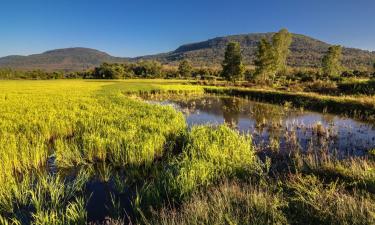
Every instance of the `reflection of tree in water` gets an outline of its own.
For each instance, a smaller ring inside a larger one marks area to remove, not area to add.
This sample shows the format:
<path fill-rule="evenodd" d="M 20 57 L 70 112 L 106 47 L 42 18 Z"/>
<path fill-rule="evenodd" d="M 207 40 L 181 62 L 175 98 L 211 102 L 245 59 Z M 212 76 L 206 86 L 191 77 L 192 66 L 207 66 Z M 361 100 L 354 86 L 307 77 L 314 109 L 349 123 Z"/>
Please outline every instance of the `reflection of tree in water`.
<path fill-rule="evenodd" d="M 335 116 L 331 114 L 324 114 L 323 112 L 322 117 L 322 122 L 328 124 L 334 124 L 334 122 Z"/>
<path fill-rule="evenodd" d="M 284 108 L 280 106 L 260 103 L 251 103 L 250 115 L 251 119 L 255 122 L 254 132 L 261 135 L 265 130 L 269 136 L 269 142 L 280 143 L 280 140 L 283 136 L 285 131 L 282 129 L 283 125 L 283 122 L 286 118 L 288 116 Z"/>
<path fill-rule="evenodd" d="M 238 126 L 240 114 L 243 107 L 243 101 L 239 100 L 241 99 L 233 98 L 222 98 L 221 100 L 222 106 L 223 116 L 225 123 L 232 127 L 236 127 Z"/>
<path fill-rule="evenodd" d="M 221 107 L 221 102 L 219 98 L 215 97 L 215 98 L 211 97 L 203 98 L 193 98 L 193 99 L 186 97 L 187 98 L 183 99 L 174 100 L 175 103 L 179 105 L 183 112 L 192 113 L 196 113 L 200 111 L 203 111 L 211 114 L 215 114 L 220 115 Z"/>

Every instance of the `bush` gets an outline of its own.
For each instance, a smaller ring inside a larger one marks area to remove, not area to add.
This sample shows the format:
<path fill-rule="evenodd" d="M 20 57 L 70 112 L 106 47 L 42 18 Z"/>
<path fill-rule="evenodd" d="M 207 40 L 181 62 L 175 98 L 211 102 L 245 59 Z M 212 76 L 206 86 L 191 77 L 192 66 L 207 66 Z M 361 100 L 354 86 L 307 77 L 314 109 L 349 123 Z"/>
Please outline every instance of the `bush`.
<path fill-rule="evenodd" d="M 187 142 L 180 158 L 171 164 L 169 176 L 169 184 L 173 195 L 177 195 L 177 197 L 182 197 L 189 194 L 195 190 L 200 186 L 206 186 L 224 177 L 240 177 L 245 176 L 250 172 L 255 161 L 255 156 L 250 137 L 248 136 L 241 136 L 238 132 L 231 129 L 223 125 L 216 128 L 208 126 L 195 126 L 187 136 Z"/>
<path fill-rule="evenodd" d="M 317 70 L 311 69 L 299 69 L 295 68 L 297 69 L 291 69 L 286 73 L 285 78 L 286 80 L 295 81 L 307 82 L 308 81 L 314 81 L 318 79 L 321 79 L 321 76 Z"/>

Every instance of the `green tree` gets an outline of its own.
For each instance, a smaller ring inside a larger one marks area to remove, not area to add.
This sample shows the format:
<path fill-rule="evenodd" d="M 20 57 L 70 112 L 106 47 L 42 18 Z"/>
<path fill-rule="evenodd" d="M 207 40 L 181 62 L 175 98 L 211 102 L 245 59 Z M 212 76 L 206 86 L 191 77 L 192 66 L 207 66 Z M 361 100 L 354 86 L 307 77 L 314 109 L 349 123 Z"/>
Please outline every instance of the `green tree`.
<path fill-rule="evenodd" d="M 184 77 L 191 77 L 192 73 L 192 69 L 193 69 L 191 65 L 190 61 L 186 60 L 182 60 L 179 64 L 178 71 L 179 76 Z"/>
<path fill-rule="evenodd" d="M 274 51 L 272 46 L 267 40 L 263 39 L 262 39 L 258 45 L 257 51 L 256 54 L 256 59 L 254 62 L 256 67 L 255 76 L 254 76 L 256 80 L 259 80 L 263 82 L 267 82 L 268 81 L 270 77 L 274 75 L 276 71 L 275 68 L 275 60 Z"/>
<path fill-rule="evenodd" d="M 292 36 L 288 31 L 287 29 L 281 29 L 280 31 L 273 36 L 272 41 L 273 46 L 275 53 L 274 51 L 275 63 L 275 69 L 277 73 L 281 72 L 286 70 L 287 64 L 287 58 L 290 52 L 289 48 L 292 42 Z"/>
<path fill-rule="evenodd" d="M 163 74 L 162 73 L 162 66 L 160 62 L 153 60 L 147 60 L 143 61 L 144 60 L 140 61 L 134 66 L 134 74 L 139 77 L 148 78 L 161 78 Z"/>
<path fill-rule="evenodd" d="M 282 29 L 272 37 L 272 45 L 267 40 L 263 39 L 259 42 L 255 63 L 256 67 L 255 78 L 260 79 L 263 83 L 274 79 L 276 74 L 286 70 L 287 64 L 287 58 L 289 54 L 289 48 L 292 42 L 292 36 L 287 29 Z"/>
<path fill-rule="evenodd" d="M 225 78 L 226 80 L 235 82 L 236 81 L 243 79 L 244 71 L 244 66 L 242 62 L 241 48 L 239 43 L 235 42 L 229 42 L 227 46 L 225 52 L 224 60 L 222 64 L 222 69 L 221 76 Z"/>
<path fill-rule="evenodd" d="M 112 64 L 104 63 L 99 67 L 95 68 L 94 73 L 94 78 L 105 79 L 120 79 L 124 77 L 124 67 L 120 64 L 116 64 L 118 63 Z"/>
<path fill-rule="evenodd" d="M 338 45 L 333 46 L 329 47 L 327 54 L 323 57 L 322 62 L 322 66 L 323 75 L 324 75 L 331 78 L 335 78 L 339 77 L 342 71 L 341 61 L 342 53 L 342 47 Z"/>

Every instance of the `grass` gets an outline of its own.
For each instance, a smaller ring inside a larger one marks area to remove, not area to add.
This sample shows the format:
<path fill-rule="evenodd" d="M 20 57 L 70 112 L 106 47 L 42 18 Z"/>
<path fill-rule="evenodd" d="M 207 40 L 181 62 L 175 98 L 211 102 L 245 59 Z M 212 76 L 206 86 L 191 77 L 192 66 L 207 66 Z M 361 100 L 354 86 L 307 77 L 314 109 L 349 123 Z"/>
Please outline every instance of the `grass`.
<path fill-rule="evenodd" d="M 117 196 L 113 196 L 111 210 L 113 218 L 107 220 L 113 224 L 123 224 L 129 220 L 136 224 L 373 224 L 375 216 L 374 183 L 374 159 L 335 160 L 323 155 L 312 157 L 292 149 L 286 155 L 276 149 L 260 160 L 252 145 L 251 136 L 242 134 L 225 126 L 198 126 L 188 129 L 183 115 L 171 107 L 149 104 L 139 99 L 139 95 L 199 95 L 209 92 L 232 95 L 248 96 L 277 103 L 292 101 L 294 106 L 325 108 L 329 111 L 342 107 L 351 112 L 359 112 L 363 116 L 373 112 L 374 104 L 372 97 L 357 99 L 350 97 L 325 96 L 309 93 L 289 93 L 271 90 L 231 88 L 218 88 L 189 85 L 187 81 L 165 80 L 86 81 L 82 80 L 66 81 L 0 81 L 0 181 L 0 224 L 86 224 L 88 219 L 87 204 L 91 197 L 86 189 L 87 183 L 96 176 L 102 183 L 113 184 L 120 197 L 130 190 L 131 211 L 126 211 Z M 125 171 L 126 177 L 120 176 L 118 171 Z M 74 175 L 65 175 L 66 171 L 74 171 Z"/>
<path fill-rule="evenodd" d="M 316 177 L 314 176 L 302 176 L 298 175 L 291 178 L 287 183 L 288 188 L 291 193 L 289 203 L 291 217 L 293 222 L 299 224 L 373 224 L 375 221 L 375 204 L 369 195 L 362 196 L 356 193 L 351 194 L 346 191 L 343 186 L 336 183 L 325 184 Z"/>
<path fill-rule="evenodd" d="M 32 187 L 34 182 L 28 181 L 27 172 L 31 171 L 46 170 L 49 157 L 56 159 L 52 163 L 59 168 L 70 168 L 81 165 L 104 161 L 116 166 L 148 166 L 157 158 L 162 156 L 167 149 L 166 146 L 173 147 L 174 139 L 187 128 L 182 114 L 169 107 L 150 105 L 124 96 L 122 86 L 139 88 L 138 83 L 124 82 L 73 81 L 5 81 L 0 83 L 0 112 L 1 116 L 0 125 L 0 156 L 2 163 L 0 170 L 0 213 L 18 214 L 10 203 L 16 201 L 17 196 L 24 196 L 24 190 Z M 45 216 L 49 218 L 48 214 L 39 214 L 34 219 Z M 140 81 L 142 85 L 148 83 Z M 51 219 L 55 216 L 51 214 Z"/>
<path fill-rule="evenodd" d="M 3 222 L 25 224 L 30 220 L 34 221 L 34 224 L 85 224 L 87 217 L 87 212 L 85 211 L 86 199 L 79 195 L 83 193 L 84 185 L 88 180 L 87 174 L 82 171 L 72 183 L 66 183 L 59 175 L 55 176 L 37 173 L 38 174 L 26 174 L 20 183 L 13 183 L 8 193 L 6 193 L 2 192 L 1 199 L 2 199 L 1 206 L 2 206 L 1 210 L 8 218 L 2 218 Z"/>
<path fill-rule="evenodd" d="M 244 185 L 234 182 L 223 182 L 217 186 L 204 191 L 201 191 L 188 200 L 179 208 L 172 208 L 164 207 L 154 215 L 152 222 L 149 224 L 166 224 L 175 225 L 179 224 L 183 225 L 192 224 L 281 224 L 287 224 L 287 219 L 283 213 L 282 208 L 286 206 L 286 203 L 280 194 L 275 194 L 265 188 L 256 187 L 249 185 Z"/>
<path fill-rule="evenodd" d="M 347 94 L 357 94 L 374 95 L 375 93 L 375 79 L 367 80 L 362 80 L 354 79 L 356 80 L 352 80 L 341 83 L 338 86 L 340 92 Z"/>
<path fill-rule="evenodd" d="M 194 191 L 203 186 L 207 186 L 224 178 L 235 177 L 243 177 L 251 173 L 254 168 L 255 160 L 255 156 L 250 137 L 242 136 L 237 132 L 225 126 L 221 126 L 214 128 L 207 126 L 196 126 L 190 131 L 186 139 L 186 143 L 180 156 L 171 162 L 166 174 L 168 186 L 171 190 L 170 195 L 175 195 L 179 198 L 190 194 Z"/>
<path fill-rule="evenodd" d="M 244 175 L 250 172 L 255 161 L 255 155 L 253 150 L 250 136 L 242 136 L 237 132 L 225 126 L 221 126 L 214 128 L 207 126 L 197 126 L 192 129 L 188 135 L 186 144 L 181 157 L 178 161 L 178 175 L 173 177 L 177 180 L 176 184 L 181 186 L 182 193 L 187 193 L 197 185 L 206 185 L 219 178 Z"/>

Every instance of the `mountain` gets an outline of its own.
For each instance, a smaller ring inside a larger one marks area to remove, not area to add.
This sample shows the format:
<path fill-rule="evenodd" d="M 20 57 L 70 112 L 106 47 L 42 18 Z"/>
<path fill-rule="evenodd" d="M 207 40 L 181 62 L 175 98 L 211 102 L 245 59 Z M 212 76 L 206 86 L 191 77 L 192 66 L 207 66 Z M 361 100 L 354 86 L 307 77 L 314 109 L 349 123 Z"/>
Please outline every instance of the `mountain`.
<path fill-rule="evenodd" d="M 223 60 L 225 48 L 228 42 L 233 41 L 239 42 L 241 46 L 245 64 L 252 65 L 255 58 L 255 54 L 258 44 L 262 38 L 264 38 L 270 41 L 274 33 L 252 33 L 254 34 L 235 35 L 223 37 L 219 37 L 201 42 L 183 45 L 171 52 L 148 56 L 139 57 L 136 59 L 153 59 L 158 60 L 164 63 L 170 63 L 174 64 L 183 59 L 188 59 L 197 65 L 220 65 L 221 61 Z M 330 44 L 321 41 L 304 35 L 297 34 L 293 34 L 292 44 L 290 48 L 291 53 L 288 59 L 288 64 L 291 66 L 306 67 L 313 67 L 320 66 L 321 60 L 330 45 Z M 373 52 L 352 48 L 343 48 L 343 64 L 347 67 L 352 69 L 366 67 L 370 66 L 375 60 L 375 52 Z"/>
<path fill-rule="evenodd" d="M 215 38 L 206 41 L 183 45 L 170 52 L 133 58 L 126 58 L 114 57 L 106 53 L 94 49 L 84 48 L 70 48 L 54 50 L 28 56 L 9 56 L 0 58 L 0 67 L 7 67 L 26 70 L 35 69 L 41 69 L 49 71 L 59 70 L 68 71 L 80 71 L 97 66 L 104 62 L 119 62 L 145 60 L 157 60 L 166 64 L 177 65 L 180 60 L 185 59 L 189 59 L 195 66 L 208 65 L 220 65 L 223 59 L 225 48 L 228 42 L 235 41 L 241 44 L 245 65 L 252 65 L 255 58 L 255 54 L 259 41 L 263 38 L 270 40 L 274 33 L 254 33 L 252 34 L 235 35 Z M 330 44 L 321 41 L 304 35 L 297 34 L 293 34 L 293 40 L 290 49 L 291 53 L 288 59 L 288 65 L 295 67 L 315 67 L 320 66 L 321 60 L 330 45 Z M 359 69 L 368 68 L 375 60 L 375 52 L 351 48 L 343 48 L 343 65 L 352 69 Z"/>
<path fill-rule="evenodd" d="M 17 69 L 27 70 L 36 69 L 41 69 L 49 71 L 61 70 L 64 71 L 80 71 L 97 66 L 104 62 L 122 62 L 126 60 L 125 58 L 121 58 L 110 56 L 109 54 L 94 49 L 84 48 L 67 48 L 63 49 L 58 49 L 45 52 L 40 54 L 36 54 L 27 56 L 9 56 L 0 58 L 0 67 L 7 67 Z"/>

